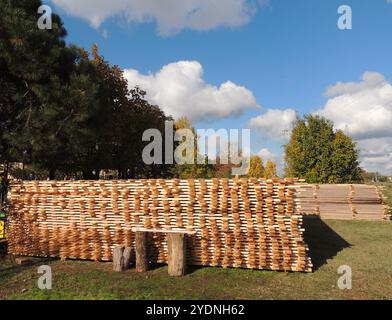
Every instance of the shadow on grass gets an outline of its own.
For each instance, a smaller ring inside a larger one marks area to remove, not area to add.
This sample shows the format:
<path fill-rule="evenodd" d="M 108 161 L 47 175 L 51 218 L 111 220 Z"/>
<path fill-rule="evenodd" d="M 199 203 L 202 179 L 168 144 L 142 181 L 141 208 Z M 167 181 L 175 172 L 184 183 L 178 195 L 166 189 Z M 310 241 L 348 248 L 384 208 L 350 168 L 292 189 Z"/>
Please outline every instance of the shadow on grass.
<path fill-rule="evenodd" d="M 164 268 L 166 266 L 167 268 L 167 264 L 152 262 L 150 262 L 148 268 L 149 271 L 155 271 L 159 269 Z M 135 264 L 131 264 L 131 267 L 129 268 L 134 269 L 136 267 Z"/>
<path fill-rule="evenodd" d="M 304 217 L 304 225 L 305 229 L 304 238 L 309 247 L 309 254 L 312 260 L 314 267 L 314 271 L 316 271 L 322 266 L 327 263 L 327 260 L 331 259 L 337 255 L 341 251 L 346 248 L 352 247 L 351 245 L 337 233 L 328 225 L 318 217 Z"/>
<path fill-rule="evenodd" d="M 35 266 L 42 265 L 54 261 L 59 260 L 55 258 L 30 258 L 31 260 L 29 264 L 23 265 L 18 265 L 15 260 L 15 256 L 7 254 L 7 243 L 2 241 L 1 246 L 0 257 L 0 261 L 3 265 L 0 265 L 0 281 L 7 278 L 7 277 L 17 275 L 25 270 Z"/>
<path fill-rule="evenodd" d="M 199 270 L 204 269 L 209 267 L 204 266 L 188 265 L 186 267 L 186 275 L 189 275 L 198 271 Z M 149 271 L 155 271 L 166 267 L 167 269 L 168 265 L 163 263 L 150 263 L 149 266 Z M 134 269 L 135 265 L 131 265 L 130 269 Z"/>

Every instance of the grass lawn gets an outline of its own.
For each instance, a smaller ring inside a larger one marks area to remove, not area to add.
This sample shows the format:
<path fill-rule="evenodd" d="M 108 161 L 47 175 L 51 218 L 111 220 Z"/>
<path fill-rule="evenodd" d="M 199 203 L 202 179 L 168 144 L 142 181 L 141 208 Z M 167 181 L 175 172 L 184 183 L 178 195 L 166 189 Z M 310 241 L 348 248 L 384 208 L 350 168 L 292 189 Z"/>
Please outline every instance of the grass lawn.
<path fill-rule="evenodd" d="M 387 198 L 387 203 L 391 209 L 391 215 L 392 213 L 392 183 L 387 183 L 382 185 L 385 187 L 384 193 Z"/>
<path fill-rule="evenodd" d="M 59 262 L 59 261 L 43 262 L 51 265 L 53 274 L 53 289 L 49 291 L 37 290 L 37 268 L 42 262 L 34 266 L 16 266 L 4 258 L 0 261 L 0 299 L 392 299 L 392 222 L 325 221 L 311 219 L 305 221 L 306 233 L 306 240 L 310 247 L 316 272 L 309 274 L 213 268 L 191 268 L 187 276 L 180 279 L 167 277 L 167 266 L 160 266 L 145 274 L 138 274 L 131 270 L 121 274 L 112 272 L 110 263 L 101 263 L 74 261 Z M 350 265 L 353 272 L 353 289 L 343 291 L 337 288 L 338 275 L 337 270 L 340 265 Z"/>

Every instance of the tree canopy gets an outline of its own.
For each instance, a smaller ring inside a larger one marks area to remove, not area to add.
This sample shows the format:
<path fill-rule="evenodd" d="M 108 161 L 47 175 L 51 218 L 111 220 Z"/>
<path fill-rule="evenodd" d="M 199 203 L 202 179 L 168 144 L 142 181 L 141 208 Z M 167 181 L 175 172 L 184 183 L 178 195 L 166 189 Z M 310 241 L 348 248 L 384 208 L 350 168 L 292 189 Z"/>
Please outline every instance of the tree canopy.
<path fill-rule="evenodd" d="M 264 177 L 267 179 L 272 179 L 277 177 L 277 164 L 270 160 L 269 159 L 266 163 L 264 171 Z"/>
<path fill-rule="evenodd" d="M 250 158 L 250 164 L 248 173 L 248 177 L 253 178 L 264 178 L 264 168 L 262 159 L 259 156 L 255 155 Z"/>
<path fill-rule="evenodd" d="M 320 116 L 306 115 L 303 119 L 299 119 L 293 128 L 290 140 L 285 146 L 286 175 L 292 177 L 297 177 L 306 179 L 310 183 L 348 183 L 357 182 L 362 180 L 358 159 L 358 151 L 355 143 L 352 138 L 344 134 L 341 130 L 335 131 L 332 122 Z"/>
<path fill-rule="evenodd" d="M 0 98 L 0 163 L 21 162 L 38 170 L 46 170 L 49 177 L 82 175 L 85 179 L 97 179 L 102 168 L 117 170 L 120 178 L 162 176 L 170 175 L 170 168 L 161 165 L 147 166 L 142 162 L 142 152 L 144 145 L 142 134 L 147 129 L 154 128 L 160 130 L 164 136 L 164 122 L 169 119 L 157 106 L 150 105 L 145 99 L 145 93 L 138 88 L 130 89 L 121 69 L 117 66 L 112 66 L 99 54 L 97 46 L 93 46 L 91 55 L 83 49 L 72 45 L 66 45 L 64 40 L 67 33 L 59 16 L 53 15 L 52 30 L 40 30 L 37 26 L 37 9 L 42 3 L 38 0 L 0 0 L 0 4 L 4 11 L 0 17 L 0 87 L 2 91 Z"/>
<path fill-rule="evenodd" d="M 187 129 L 191 131 L 193 136 L 193 159 L 194 164 L 178 164 L 174 165 L 172 170 L 173 176 L 184 179 L 209 178 L 213 178 L 215 175 L 215 166 L 209 163 L 208 156 L 199 154 L 199 150 L 198 146 L 199 138 L 195 129 L 189 119 L 184 117 L 179 119 L 175 123 L 175 130 Z M 183 139 L 182 143 L 185 143 L 185 139 Z M 201 158 L 204 161 L 200 161 Z M 183 156 L 186 157 L 185 153 Z"/>

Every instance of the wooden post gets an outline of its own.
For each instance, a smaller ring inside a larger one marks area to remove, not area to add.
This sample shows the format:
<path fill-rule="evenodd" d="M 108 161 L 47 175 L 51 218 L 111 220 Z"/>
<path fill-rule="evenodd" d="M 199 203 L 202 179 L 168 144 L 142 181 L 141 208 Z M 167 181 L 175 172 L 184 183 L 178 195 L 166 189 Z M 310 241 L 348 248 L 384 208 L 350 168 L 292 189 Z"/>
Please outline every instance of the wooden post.
<path fill-rule="evenodd" d="M 170 276 L 180 277 L 185 275 L 186 269 L 186 241 L 185 234 L 176 233 L 172 233 L 167 235 L 168 243 L 168 272 Z"/>
<path fill-rule="evenodd" d="M 136 232 L 136 240 L 135 238 L 136 246 L 136 272 L 144 272 L 148 271 L 148 265 L 147 244 L 147 233 L 145 232 Z"/>
<path fill-rule="evenodd" d="M 127 247 L 118 246 L 114 248 L 113 255 L 113 270 L 117 272 L 121 272 L 126 270 L 129 268 L 131 252 L 131 248 Z"/>
<path fill-rule="evenodd" d="M 129 269 L 130 264 L 131 260 L 131 248 L 129 247 L 125 247 L 123 254 L 123 263 L 125 270 Z"/>
<path fill-rule="evenodd" d="M 120 246 L 116 247 L 115 246 L 113 253 L 113 270 L 117 272 L 119 272 L 123 271 L 122 266 L 122 258 L 124 247 L 118 247 Z"/>

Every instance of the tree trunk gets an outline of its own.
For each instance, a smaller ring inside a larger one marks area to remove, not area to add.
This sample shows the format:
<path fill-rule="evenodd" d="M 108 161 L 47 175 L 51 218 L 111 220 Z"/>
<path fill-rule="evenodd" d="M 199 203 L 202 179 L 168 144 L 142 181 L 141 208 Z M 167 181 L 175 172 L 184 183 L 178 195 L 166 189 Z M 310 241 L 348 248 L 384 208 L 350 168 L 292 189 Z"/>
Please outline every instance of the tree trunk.
<path fill-rule="evenodd" d="M 147 233 L 143 232 L 136 232 L 136 240 L 135 238 L 136 246 L 136 272 L 144 272 L 148 271 L 148 265 L 147 244 Z"/>
<path fill-rule="evenodd" d="M 118 246 L 114 248 L 113 255 L 113 270 L 117 272 L 121 272 L 125 271 L 129 268 L 131 253 L 131 248 L 127 247 L 125 248 L 121 246 Z"/>
<path fill-rule="evenodd" d="M 168 272 L 170 276 L 180 277 L 185 275 L 186 271 L 186 239 L 184 234 L 168 234 L 167 238 L 168 240 Z"/>
<path fill-rule="evenodd" d="M 123 261 L 123 255 L 124 247 L 115 247 L 113 253 L 113 269 L 114 271 L 119 272 L 123 271 L 123 264 L 122 259 Z"/>
<path fill-rule="evenodd" d="M 132 249 L 129 247 L 125 247 L 123 254 L 124 262 L 124 267 L 127 269 L 129 269 L 129 267 L 131 260 L 131 255 Z"/>

